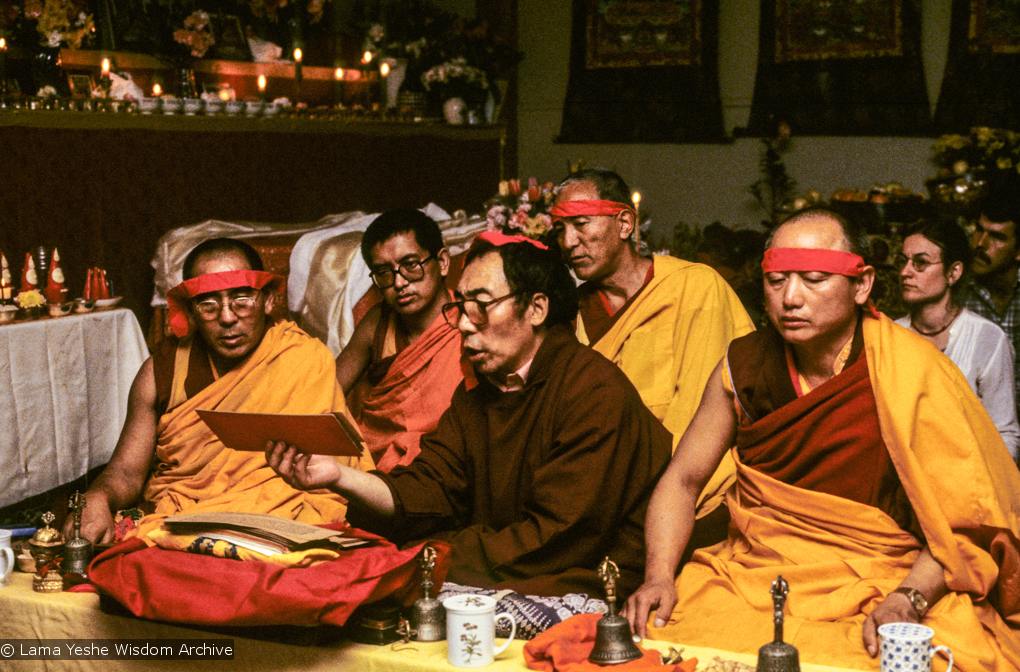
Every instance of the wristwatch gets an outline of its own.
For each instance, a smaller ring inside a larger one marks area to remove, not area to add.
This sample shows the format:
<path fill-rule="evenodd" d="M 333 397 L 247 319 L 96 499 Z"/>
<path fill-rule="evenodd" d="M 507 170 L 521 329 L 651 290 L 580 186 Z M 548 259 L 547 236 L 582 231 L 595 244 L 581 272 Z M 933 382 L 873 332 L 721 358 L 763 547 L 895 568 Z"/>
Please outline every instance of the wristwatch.
<path fill-rule="evenodd" d="M 929 606 L 927 598 L 918 590 L 914 588 L 904 587 L 899 587 L 892 592 L 896 593 L 900 593 L 906 596 L 910 601 L 914 610 L 915 610 L 919 617 L 923 616 L 928 609 Z"/>

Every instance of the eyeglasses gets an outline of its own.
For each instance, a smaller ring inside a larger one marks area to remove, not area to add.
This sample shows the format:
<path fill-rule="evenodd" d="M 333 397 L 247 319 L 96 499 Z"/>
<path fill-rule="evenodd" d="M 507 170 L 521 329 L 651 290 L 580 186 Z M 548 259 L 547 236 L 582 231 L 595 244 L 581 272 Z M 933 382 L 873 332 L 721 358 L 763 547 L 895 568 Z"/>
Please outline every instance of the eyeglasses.
<path fill-rule="evenodd" d="M 469 321 L 476 326 L 485 326 L 488 322 L 487 308 L 514 296 L 512 293 L 489 301 L 482 301 L 475 299 L 468 299 L 445 304 L 442 309 L 444 317 L 450 326 L 457 328 L 461 315 L 466 315 Z"/>
<path fill-rule="evenodd" d="M 907 257 L 901 254 L 895 257 L 894 262 L 897 268 L 902 269 L 909 263 L 912 265 L 916 272 L 921 273 L 925 271 L 930 266 L 943 263 L 942 260 L 936 261 L 930 261 L 918 255 L 911 257 Z"/>
<path fill-rule="evenodd" d="M 435 258 L 435 255 L 431 255 L 423 259 L 407 261 L 400 264 L 395 272 L 392 268 L 386 267 L 371 271 L 370 276 L 377 287 L 381 289 L 385 289 L 394 285 L 397 271 L 406 280 L 410 282 L 421 280 L 425 274 L 423 264 L 428 261 Z"/>
<path fill-rule="evenodd" d="M 231 311 L 237 318 L 244 318 L 249 316 L 254 312 L 258 302 L 258 295 L 243 295 L 231 298 L 228 302 Z M 217 319 L 221 312 L 224 304 L 215 299 L 207 299 L 195 304 L 196 309 L 201 318 L 207 321 L 211 321 Z"/>

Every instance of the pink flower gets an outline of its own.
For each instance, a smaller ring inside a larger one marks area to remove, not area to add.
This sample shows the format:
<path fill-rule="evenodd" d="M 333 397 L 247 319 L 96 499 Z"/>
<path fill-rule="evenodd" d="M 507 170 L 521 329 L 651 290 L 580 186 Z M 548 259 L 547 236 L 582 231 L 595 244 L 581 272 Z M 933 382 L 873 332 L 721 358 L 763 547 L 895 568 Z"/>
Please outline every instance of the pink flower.
<path fill-rule="evenodd" d="M 517 195 L 521 193 L 521 182 L 517 179 L 509 179 L 509 193 L 512 195 Z"/>
<path fill-rule="evenodd" d="M 507 221 L 506 215 L 504 213 L 504 207 L 500 205 L 495 205 L 487 213 L 486 218 L 490 230 L 498 229 L 506 225 Z"/>
<path fill-rule="evenodd" d="M 529 218 L 525 212 L 518 211 L 511 216 L 509 223 L 509 227 L 514 230 L 525 231 L 527 227 Z"/>

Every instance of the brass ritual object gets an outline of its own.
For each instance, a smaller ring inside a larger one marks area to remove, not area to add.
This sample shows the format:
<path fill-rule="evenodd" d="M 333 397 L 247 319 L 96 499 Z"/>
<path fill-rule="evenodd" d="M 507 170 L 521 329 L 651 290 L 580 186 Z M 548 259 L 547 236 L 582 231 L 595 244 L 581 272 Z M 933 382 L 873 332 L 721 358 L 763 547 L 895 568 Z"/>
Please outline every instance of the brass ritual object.
<path fill-rule="evenodd" d="M 436 560 L 436 550 L 426 543 L 418 560 L 422 573 L 422 584 L 423 596 L 415 601 L 411 610 L 411 627 L 415 634 L 415 639 L 422 642 L 443 641 L 446 637 L 445 610 L 439 601 L 430 595 L 433 585 L 432 577 Z"/>
<path fill-rule="evenodd" d="M 80 534 L 83 511 L 87 504 L 86 498 L 80 492 L 76 491 L 69 501 L 69 511 L 73 517 L 73 530 L 72 537 L 65 542 L 65 549 L 61 571 L 65 574 L 76 574 L 86 578 L 89 564 L 93 556 L 93 545 L 89 540 L 82 538 Z"/>
<path fill-rule="evenodd" d="M 606 600 L 608 607 L 608 614 L 602 617 L 597 624 L 594 648 L 588 658 L 589 661 L 598 665 L 612 665 L 625 663 L 642 657 L 644 655 L 634 642 L 629 622 L 627 619 L 617 614 L 616 603 L 617 598 L 616 583 L 619 577 L 619 567 L 607 557 L 599 566 L 598 574 L 606 588 Z"/>
<path fill-rule="evenodd" d="M 784 608 L 789 590 L 789 583 L 780 576 L 772 583 L 770 591 L 773 599 L 775 632 L 774 641 L 759 648 L 757 667 L 757 672 L 800 672 L 799 652 L 793 645 L 783 642 Z"/>
<path fill-rule="evenodd" d="M 59 569 L 61 556 L 64 549 L 64 541 L 60 532 L 50 527 L 56 516 L 51 512 L 46 512 L 42 517 L 45 527 L 37 531 L 30 541 L 31 554 L 36 564 L 36 572 L 33 577 L 33 590 L 37 592 L 59 592 L 63 590 L 63 579 Z"/>

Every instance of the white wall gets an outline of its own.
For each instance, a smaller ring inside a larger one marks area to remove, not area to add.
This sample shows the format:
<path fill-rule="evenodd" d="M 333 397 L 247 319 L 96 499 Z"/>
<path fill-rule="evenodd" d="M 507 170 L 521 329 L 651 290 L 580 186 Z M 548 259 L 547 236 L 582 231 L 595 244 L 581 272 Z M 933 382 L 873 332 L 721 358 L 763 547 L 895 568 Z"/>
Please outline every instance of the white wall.
<path fill-rule="evenodd" d="M 520 66 L 518 176 L 556 181 L 565 176 L 569 160 L 583 159 L 588 165 L 615 168 L 633 188 L 642 191 L 642 210 L 652 214 L 656 227 L 664 232 L 679 220 L 699 227 L 717 220 L 727 225 L 740 227 L 756 224 L 764 215 L 746 189 L 758 178 L 759 140 L 745 138 L 728 145 L 554 145 L 559 132 L 568 77 L 571 16 L 569 0 L 519 0 L 519 47 L 526 55 Z M 794 129 L 794 144 L 785 159 L 789 173 L 798 183 L 798 193 L 814 188 L 826 197 L 839 188 L 865 188 L 895 180 L 922 193 L 924 180 L 934 175 L 934 166 L 929 162 L 931 138 L 873 138 L 797 137 Z M 759 0 L 720 0 L 720 87 L 727 131 L 746 124 L 749 117 L 758 55 Z M 922 0 L 923 56 L 932 106 L 937 98 L 947 53 L 951 3 L 946 0 Z"/>

